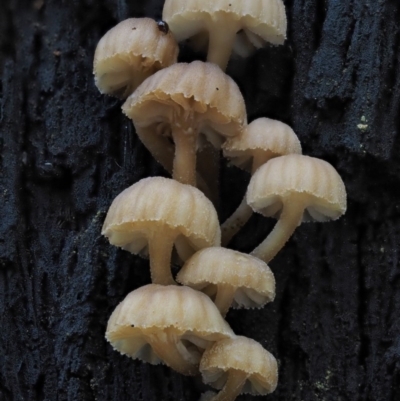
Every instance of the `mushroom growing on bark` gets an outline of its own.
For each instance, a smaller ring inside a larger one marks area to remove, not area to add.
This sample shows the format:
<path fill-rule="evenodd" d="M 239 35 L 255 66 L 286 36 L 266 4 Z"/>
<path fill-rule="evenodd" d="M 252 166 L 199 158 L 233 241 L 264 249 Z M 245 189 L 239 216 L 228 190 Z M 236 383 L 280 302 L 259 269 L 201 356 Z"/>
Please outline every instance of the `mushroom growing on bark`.
<path fill-rule="evenodd" d="M 179 50 L 178 46 L 172 34 L 165 31 L 162 21 L 158 23 L 150 18 L 131 18 L 121 22 L 106 33 L 99 42 L 96 49 L 94 59 L 94 67 L 95 83 L 101 93 L 112 95 L 124 99 L 132 93 L 145 79 L 159 70 L 176 63 Z"/>
<path fill-rule="evenodd" d="M 102 232 L 109 240 L 111 244 L 121 247 L 135 254 L 149 254 L 151 274 L 153 283 L 160 284 L 176 284 L 172 277 L 170 266 L 172 251 L 174 244 L 181 259 L 186 260 L 198 250 L 207 247 L 220 245 L 220 230 L 217 214 L 211 202 L 196 188 L 162 177 L 150 177 L 142 180 L 128 188 L 116 197 L 110 207 L 103 225 Z"/>
<path fill-rule="evenodd" d="M 238 167 L 248 171 L 253 175 L 258 168 L 273 158 L 289 154 L 302 154 L 301 144 L 293 130 L 287 125 L 279 121 L 266 118 L 258 118 L 244 128 L 240 135 L 229 139 L 222 145 L 224 156 L 230 159 L 231 163 Z M 250 218 L 253 212 L 251 208 L 246 201 L 246 197 L 244 197 L 241 203 L 234 213 L 221 225 L 222 235 L 222 245 L 226 246 L 232 238 Z"/>
<path fill-rule="evenodd" d="M 239 54 L 246 55 L 251 52 L 251 48 L 258 48 L 263 46 L 268 42 L 275 45 L 283 44 L 286 37 L 287 22 L 286 18 L 285 7 L 282 0 L 256 1 L 241 0 L 165 0 L 163 12 L 163 18 L 169 25 L 178 42 L 191 37 L 208 35 L 208 52 L 207 61 L 217 64 L 225 71 L 233 48 L 236 47 Z"/>
<path fill-rule="evenodd" d="M 223 389 L 220 393 L 212 398 L 206 398 L 212 401 L 233 401 L 239 394 L 246 393 L 254 395 L 265 395 L 271 393 L 276 389 L 278 378 L 278 373 L 277 362 L 274 356 L 267 351 L 257 342 L 251 339 L 244 337 L 238 336 L 234 338 L 222 340 L 216 343 L 204 353 L 200 363 L 200 370 L 204 382 L 218 389 Z"/>
<path fill-rule="evenodd" d="M 343 181 L 335 169 L 327 162 L 316 158 L 300 155 L 288 155 L 273 159 L 258 169 L 251 179 L 247 194 L 247 201 L 254 211 L 258 212 L 268 217 L 278 217 L 278 221 L 273 230 L 268 236 L 257 248 L 253 250 L 252 254 L 268 263 L 281 249 L 302 221 L 316 221 L 320 222 L 337 219 L 346 212 L 346 191 Z"/>
<path fill-rule="evenodd" d="M 116 350 L 123 354 L 154 364 L 162 362 L 179 372 L 186 375 L 195 375 L 198 371 L 199 361 L 204 350 L 216 341 L 234 337 L 233 331 L 221 316 L 217 308 L 207 296 L 188 287 L 164 286 L 150 284 L 129 293 L 113 312 L 108 322 L 106 333 L 106 338 Z"/>
<path fill-rule="evenodd" d="M 127 100 L 123 106 L 123 112 L 132 119 L 139 137 L 144 144 L 161 164 L 168 170 L 173 172 L 173 178 L 183 183 L 196 186 L 196 153 L 204 137 L 218 149 L 226 138 L 238 135 L 247 120 L 244 100 L 236 83 L 213 64 L 196 61 L 189 64 L 179 63 L 158 72 L 144 82 Z"/>
<path fill-rule="evenodd" d="M 251 308 L 262 307 L 267 303 L 273 301 L 275 297 L 275 279 L 273 274 L 267 265 L 262 261 L 252 256 L 228 249 L 217 247 L 210 247 L 197 252 L 189 259 L 186 262 L 177 276 L 178 282 L 205 293 L 212 298 L 223 316 L 225 316 L 231 305 L 235 308 Z"/>

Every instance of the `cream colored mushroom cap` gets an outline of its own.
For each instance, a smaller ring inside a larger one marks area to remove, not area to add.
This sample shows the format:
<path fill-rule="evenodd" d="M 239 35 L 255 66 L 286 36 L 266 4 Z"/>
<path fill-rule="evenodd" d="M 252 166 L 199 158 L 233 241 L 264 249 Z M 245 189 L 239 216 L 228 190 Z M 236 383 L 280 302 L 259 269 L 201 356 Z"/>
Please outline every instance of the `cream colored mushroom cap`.
<path fill-rule="evenodd" d="M 179 340 L 186 340 L 186 344 L 180 343 L 177 348 L 188 347 L 189 342 L 201 348 L 207 347 L 210 343 L 235 336 L 228 323 L 221 316 L 218 310 L 210 299 L 205 295 L 188 287 L 168 286 L 149 284 L 129 293 L 126 297 L 116 308 L 109 319 L 106 332 L 106 338 L 116 350 L 133 358 L 137 358 L 155 364 L 161 362 L 148 345 L 146 336 L 159 335 L 163 330 L 168 330 L 170 335 Z"/>
<path fill-rule="evenodd" d="M 203 354 L 200 365 L 200 370 L 204 382 L 218 389 L 222 388 L 226 382 L 229 370 L 237 370 L 249 375 L 248 379 L 243 388 L 242 393 L 248 393 L 254 395 L 265 395 L 271 393 L 276 389 L 278 378 L 278 371 L 277 362 L 274 356 L 266 350 L 257 342 L 251 339 L 244 337 L 238 336 L 232 339 L 222 340 L 216 343 Z"/>
<path fill-rule="evenodd" d="M 301 154 L 302 150 L 300 142 L 293 130 L 288 125 L 276 120 L 265 118 L 258 118 L 245 127 L 242 132 L 238 136 L 228 139 L 222 146 L 224 156 L 230 158 L 232 163 L 243 168 L 245 165 L 249 170 L 251 166 L 246 166 L 256 152 L 261 151 L 269 154 L 273 157 L 291 154 Z"/>
<path fill-rule="evenodd" d="M 155 20 L 148 18 L 131 18 L 121 22 L 106 33 L 99 42 L 96 48 L 94 59 L 94 72 L 96 85 L 102 93 L 113 94 L 115 90 L 124 91 L 125 95 L 132 93 L 134 89 L 132 75 L 138 74 L 142 71 L 148 71 L 150 74 L 176 63 L 179 50 L 177 43 L 171 33 L 165 33 L 160 30 Z M 114 89 L 113 80 L 117 80 L 119 84 L 126 84 L 122 88 Z M 119 82 L 122 78 L 124 82 Z"/>
<path fill-rule="evenodd" d="M 285 8 L 282 0 L 271 0 L 265 1 L 243 0 L 166 0 L 164 5 L 163 14 L 163 19 L 168 22 L 170 28 L 178 42 L 194 35 L 199 32 L 207 30 L 217 18 L 217 14 L 222 14 L 227 24 L 230 19 L 235 22 L 240 21 L 240 26 L 238 30 L 242 29 L 256 35 L 265 40 L 273 44 L 282 44 L 286 37 L 287 22 Z M 251 35 L 252 42 L 257 41 Z"/>
<path fill-rule="evenodd" d="M 235 293 L 233 307 L 239 308 L 242 307 L 249 308 L 260 307 L 274 300 L 275 296 L 275 279 L 273 274 L 266 263 L 255 257 L 225 248 L 217 247 L 210 247 L 197 252 L 187 261 L 178 274 L 177 281 L 183 284 L 199 290 L 204 290 L 209 295 L 207 287 L 226 284 L 237 289 Z"/>
<path fill-rule="evenodd" d="M 280 211 L 284 203 L 296 202 L 296 198 L 307 199 L 305 211 L 303 217 L 303 221 L 324 221 L 337 219 L 345 213 L 347 205 L 346 196 L 346 190 L 342 179 L 333 166 L 323 160 L 302 155 L 288 155 L 272 159 L 256 171 L 251 180 L 247 193 L 247 203 L 256 211 L 268 217 L 275 217 Z"/>
<path fill-rule="evenodd" d="M 134 120 L 146 119 L 146 116 L 141 115 L 137 108 L 150 101 L 159 100 L 161 104 L 166 103 L 180 107 L 185 111 L 194 111 L 200 114 L 212 112 L 210 117 L 214 117 L 220 124 L 235 123 L 241 126 L 247 121 L 245 103 L 242 95 L 235 81 L 214 64 L 200 61 L 194 61 L 190 63 L 178 63 L 159 71 L 143 83 L 127 100 L 123 106 L 123 110 L 127 116 Z"/>
<path fill-rule="evenodd" d="M 179 254 L 184 261 L 196 251 L 205 247 L 220 245 L 220 229 L 217 214 L 214 207 L 201 191 L 191 186 L 180 183 L 174 180 L 161 177 L 151 177 L 143 179 L 125 190 L 115 198 L 110 207 L 103 225 L 102 232 L 109 240 L 111 244 L 121 247 L 133 253 L 140 253 L 147 247 L 147 232 L 154 230 L 159 231 L 164 228 L 168 230 L 175 230 L 180 233 L 175 243 Z"/>
<path fill-rule="evenodd" d="M 218 137 L 236 136 L 247 122 L 246 110 L 243 97 L 236 83 L 214 64 L 195 61 L 191 63 L 178 63 L 158 72 L 146 80 L 137 89 L 126 101 L 122 108 L 124 113 L 133 120 L 139 135 L 143 132 L 143 128 L 151 127 L 149 131 L 153 130 L 153 126 L 173 121 L 176 116 L 180 116 L 179 121 L 183 124 L 188 117 L 192 115 L 201 132 L 206 134 L 215 147 L 224 140 Z"/>

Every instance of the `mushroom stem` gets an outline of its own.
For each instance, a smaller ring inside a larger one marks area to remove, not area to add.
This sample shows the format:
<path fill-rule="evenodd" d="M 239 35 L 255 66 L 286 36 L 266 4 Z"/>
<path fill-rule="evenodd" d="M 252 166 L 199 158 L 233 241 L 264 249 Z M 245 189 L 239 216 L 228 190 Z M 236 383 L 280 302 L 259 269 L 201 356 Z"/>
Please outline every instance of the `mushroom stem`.
<path fill-rule="evenodd" d="M 245 225 L 252 215 L 253 211 L 250 206 L 247 205 L 246 197 L 244 197 L 241 203 L 234 213 L 221 225 L 222 235 L 221 241 L 223 248 L 227 245 L 236 233 Z M 252 169 L 251 174 L 253 175 L 258 168 L 272 158 L 272 153 L 260 151 L 261 152 L 254 152 L 253 158 Z"/>
<path fill-rule="evenodd" d="M 247 373 L 243 372 L 243 371 L 231 369 L 228 374 L 228 378 L 223 389 L 213 398 L 209 401 L 231 401 L 235 400 L 238 395 L 240 394 L 243 387 L 248 377 Z"/>
<path fill-rule="evenodd" d="M 194 376 L 198 373 L 198 367 L 199 361 L 194 361 L 193 358 L 188 351 L 184 352 L 185 356 L 180 352 L 183 348 L 179 346 L 180 339 L 170 333 L 162 332 L 150 336 L 149 342 L 153 350 L 160 359 L 168 366 L 182 374 Z"/>
<path fill-rule="evenodd" d="M 284 203 L 280 217 L 274 228 L 263 242 L 250 253 L 252 255 L 268 263 L 271 261 L 282 248 L 294 232 L 297 227 L 301 223 L 305 207 L 304 203 L 293 201 L 291 202 Z"/>
<path fill-rule="evenodd" d="M 225 317 L 231 305 L 234 298 L 235 291 L 234 287 L 228 284 L 221 284 L 223 285 L 218 285 L 218 288 L 215 300 L 214 302 L 223 317 Z"/>
<path fill-rule="evenodd" d="M 226 23 L 225 24 L 221 17 L 221 21 L 217 21 L 219 22 L 211 27 L 209 31 L 209 45 L 208 50 L 207 61 L 216 64 L 220 67 L 222 71 L 225 71 L 228 64 L 229 59 L 231 55 L 236 36 L 238 29 L 231 21 Z"/>
<path fill-rule="evenodd" d="M 153 284 L 168 285 L 176 284 L 172 276 L 170 265 L 171 256 L 175 238 L 175 236 L 168 235 L 164 230 L 160 229 L 159 231 L 154 231 L 149 239 L 149 249 L 150 267 L 152 282 Z"/>
<path fill-rule="evenodd" d="M 253 211 L 246 201 L 246 197 L 244 197 L 241 203 L 234 213 L 221 225 L 221 231 L 222 237 L 221 241 L 223 248 L 227 245 L 233 237 L 245 224 L 249 220 L 253 213 Z"/>
<path fill-rule="evenodd" d="M 185 129 L 180 125 L 176 124 L 172 126 L 172 132 L 171 132 L 175 146 L 175 155 L 173 165 L 173 179 L 185 184 L 191 185 L 196 187 L 196 154 L 197 136 L 192 127 Z"/>

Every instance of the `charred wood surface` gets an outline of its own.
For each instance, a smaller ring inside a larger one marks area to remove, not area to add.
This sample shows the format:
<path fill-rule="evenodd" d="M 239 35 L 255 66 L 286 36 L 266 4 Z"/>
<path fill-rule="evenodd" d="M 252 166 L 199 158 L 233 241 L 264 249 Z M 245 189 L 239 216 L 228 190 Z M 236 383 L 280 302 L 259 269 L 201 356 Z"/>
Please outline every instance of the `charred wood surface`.
<path fill-rule="evenodd" d="M 130 121 L 122 115 L 119 101 L 100 95 L 93 83 L 92 68 L 94 49 L 101 36 L 119 21 L 131 16 L 161 17 L 162 0 L 82 0 L 1 0 L 0 5 L 0 384 L 0 400 L 78 400 L 117 401 L 197 400 L 203 390 L 200 380 L 180 376 L 164 366 L 149 366 L 115 353 L 103 338 L 108 317 L 127 293 L 150 281 L 148 262 L 111 246 L 100 235 L 102 221 L 113 198 L 122 190 L 145 176 L 166 174 L 139 142 Z M 396 0 L 285 0 L 288 13 L 288 40 L 283 47 L 262 49 L 248 60 L 231 60 L 228 70 L 243 90 L 250 120 L 264 115 L 291 124 L 302 142 L 305 154 L 320 157 L 332 163 L 342 175 L 348 191 L 349 207 L 346 216 L 334 223 L 302 225 L 271 266 L 277 281 L 277 299 L 262 310 L 228 312 L 227 319 L 236 333 L 254 338 L 278 358 L 280 379 L 277 391 L 267 398 L 273 401 L 394 401 L 400 398 L 400 42 L 400 3 Z M 221 181 L 222 195 L 220 216 L 223 221 L 238 205 L 250 177 L 223 163 Z M 235 249 L 250 251 L 271 228 L 274 222 L 254 216 L 232 243 Z M 190 61 L 194 55 L 183 46 L 181 60 Z M 252 400 L 251 396 L 240 396 L 239 400 Z"/>

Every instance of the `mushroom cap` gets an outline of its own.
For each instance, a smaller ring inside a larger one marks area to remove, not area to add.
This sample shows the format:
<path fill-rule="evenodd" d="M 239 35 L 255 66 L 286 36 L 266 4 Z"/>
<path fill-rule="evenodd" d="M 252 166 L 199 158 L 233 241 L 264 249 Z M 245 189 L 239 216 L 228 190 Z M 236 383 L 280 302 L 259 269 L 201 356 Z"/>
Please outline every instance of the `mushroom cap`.
<path fill-rule="evenodd" d="M 216 291 L 216 286 L 226 284 L 236 288 L 233 306 L 237 308 L 243 307 L 247 308 L 260 307 L 274 300 L 275 296 L 275 279 L 273 274 L 266 263 L 255 257 L 225 248 L 217 247 L 211 247 L 202 250 L 194 254 L 185 264 L 177 275 L 177 281 L 194 289 L 203 291 L 209 295 Z"/>
<path fill-rule="evenodd" d="M 124 98 L 134 91 L 139 82 L 135 81 L 134 76 L 139 75 L 143 72 L 147 72 L 147 76 L 161 69 L 176 63 L 179 50 L 178 46 L 172 34 L 163 32 L 155 20 L 148 18 L 131 18 L 121 22 L 106 33 L 99 42 L 96 49 L 94 59 L 94 68 L 95 82 L 100 92 Z"/>
<path fill-rule="evenodd" d="M 200 369 L 204 382 L 218 389 L 222 388 L 226 382 L 229 370 L 234 370 L 241 371 L 249 376 L 243 388 L 242 393 L 248 393 L 254 395 L 265 395 L 271 393 L 276 389 L 278 378 L 278 371 L 277 362 L 274 356 L 266 350 L 257 342 L 251 339 L 237 335 L 235 338 L 222 340 L 216 343 L 211 347 L 205 351 L 201 360 Z"/>
<path fill-rule="evenodd" d="M 268 217 L 276 217 L 280 212 L 285 202 L 296 202 L 296 197 L 306 199 L 306 208 L 303 215 L 303 221 L 325 221 L 337 219 L 346 212 L 346 189 L 340 176 L 330 164 L 323 160 L 302 155 L 293 154 L 272 159 L 257 170 L 251 179 L 247 192 L 247 202 L 254 210 Z"/>
<path fill-rule="evenodd" d="M 228 139 L 222 146 L 224 156 L 231 159 L 231 163 L 245 170 L 251 170 L 251 162 L 254 155 L 258 152 L 262 152 L 266 157 L 271 158 L 288 154 L 301 154 L 302 150 L 300 142 L 293 130 L 287 125 L 279 121 L 267 118 L 258 118 L 245 127 L 242 132 L 238 136 Z"/>
<path fill-rule="evenodd" d="M 180 257 L 185 260 L 198 250 L 206 247 L 219 245 L 221 236 L 218 217 L 214 207 L 201 191 L 191 186 L 180 183 L 174 180 L 161 177 L 151 177 L 143 179 L 125 190 L 115 198 L 110 207 L 103 225 L 102 232 L 109 240 L 111 244 L 121 247 L 134 254 L 147 252 L 148 234 L 151 230 L 175 230 L 179 235 L 174 243 Z"/>
<path fill-rule="evenodd" d="M 206 137 L 218 149 L 226 137 L 237 135 L 247 121 L 244 99 L 236 83 L 227 75 L 220 70 L 215 64 L 196 61 L 189 64 L 185 63 L 175 64 L 156 73 L 141 84 L 133 94 L 127 99 L 122 108 L 124 113 L 133 120 L 137 132 L 141 140 L 150 151 L 167 170 L 171 171 L 174 152 L 174 147 L 168 138 L 170 134 L 170 124 L 175 123 L 184 125 L 189 123 L 188 129 L 196 129 Z"/>
<path fill-rule="evenodd" d="M 192 347 L 205 348 L 212 342 L 233 337 L 234 333 L 228 324 L 222 317 L 210 298 L 203 294 L 188 287 L 168 286 L 149 284 L 131 292 L 126 297 L 116 308 L 109 319 L 106 332 L 106 338 L 116 350 L 123 354 L 154 364 L 161 362 L 149 345 L 148 340 L 151 335 L 159 335 L 166 331 L 178 341 L 178 348 L 184 352 L 183 347 L 190 353 L 194 351 Z"/>
<path fill-rule="evenodd" d="M 229 24 L 231 22 L 237 23 L 237 31 L 241 31 L 237 38 L 237 54 L 247 53 L 242 47 L 260 48 L 267 42 L 277 45 L 282 44 L 286 38 L 287 22 L 284 3 L 280 0 L 259 1 L 239 0 L 234 1 L 228 0 L 166 0 L 164 5 L 163 14 L 163 19 L 168 22 L 170 28 L 178 42 L 200 33 L 210 31 L 215 23 Z M 222 22 L 217 21 L 219 16 Z"/>

